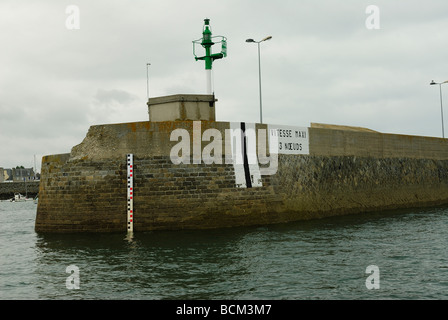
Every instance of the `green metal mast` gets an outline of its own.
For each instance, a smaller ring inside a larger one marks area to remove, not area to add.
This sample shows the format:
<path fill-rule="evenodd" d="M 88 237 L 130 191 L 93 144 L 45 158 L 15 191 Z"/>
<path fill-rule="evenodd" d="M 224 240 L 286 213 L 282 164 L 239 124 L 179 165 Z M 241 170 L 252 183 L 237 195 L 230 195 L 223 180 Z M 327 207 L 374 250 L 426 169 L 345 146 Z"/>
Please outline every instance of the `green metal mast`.
<path fill-rule="evenodd" d="M 213 37 L 211 32 L 210 19 L 204 19 L 203 34 L 203 38 L 193 41 L 193 52 L 196 61 L 199 60 L 204 60 L 205 64 L 207 88 L 207 94 L 213 94 L 212 89 L 212 83 L 211 76 L 213 60 L 220 59 L 227 56 L 227 39 L 222 36 L 217 36 Z M 195 50 L 195 44 L 200 44 L 205 50 L 205 56 L 197 57 Z M 211 47 L 215 44 L 221 42 L 221 53 L 212 54 Z M 218 42 L 214 42 L 212 38 L 219 38 L 222 39 Z"/>

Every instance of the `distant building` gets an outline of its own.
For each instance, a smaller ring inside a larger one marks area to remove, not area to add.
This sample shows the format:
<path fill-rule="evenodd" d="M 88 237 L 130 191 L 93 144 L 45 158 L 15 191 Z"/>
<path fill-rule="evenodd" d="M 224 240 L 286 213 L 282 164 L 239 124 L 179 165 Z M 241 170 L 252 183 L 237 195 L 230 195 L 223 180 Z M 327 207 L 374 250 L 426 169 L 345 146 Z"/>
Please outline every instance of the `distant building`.
<path fill-rule="evenodd" d="M 13 181 L 12 172 L 12 170 L 10 169 L 0 168 L 0 182 L 9 182 Z"/>
<path fill-rule="evenodd" d="M 19 182 L 22 181 L 28 181 L 35 180 L 35 176 L 33 168 L 13 168 L 12 171 L 12 180 L 15 181 Z"/>
<path fill-rule="evenodd" d="M 9 181 L 13 181 L 12 173 L 12 169 L 4 169 L 4 182 Z"/>
<path fill-rule="evenodd" d="M 35 174 L 33 168 L 19 168 L 7 169 L 0 167 L 0 183 L 5 182 L 18 182 L 29 181 L 40 180 L 40 175 L 39 173 Z"/>

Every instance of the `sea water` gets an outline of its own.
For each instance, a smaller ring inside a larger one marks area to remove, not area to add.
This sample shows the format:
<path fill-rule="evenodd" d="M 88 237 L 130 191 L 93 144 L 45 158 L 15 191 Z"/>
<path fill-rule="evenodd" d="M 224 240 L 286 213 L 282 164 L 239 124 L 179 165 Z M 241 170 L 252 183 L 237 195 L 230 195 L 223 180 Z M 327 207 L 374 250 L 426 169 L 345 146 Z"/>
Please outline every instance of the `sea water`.
<path fill-rule="evenodd" d="M 127 237 L 126 233 L 100 234 L 41 234 L 34 231 L 36 205 L 32 202 L 0 202 L 0 299 L 91 299 L 206 300 L 247 299 L 251 300 L 386 299 L 448 299 L 448 207 L 367 213 L 277 225 L 206 230 L 135 232 L 133 238 Z"/>

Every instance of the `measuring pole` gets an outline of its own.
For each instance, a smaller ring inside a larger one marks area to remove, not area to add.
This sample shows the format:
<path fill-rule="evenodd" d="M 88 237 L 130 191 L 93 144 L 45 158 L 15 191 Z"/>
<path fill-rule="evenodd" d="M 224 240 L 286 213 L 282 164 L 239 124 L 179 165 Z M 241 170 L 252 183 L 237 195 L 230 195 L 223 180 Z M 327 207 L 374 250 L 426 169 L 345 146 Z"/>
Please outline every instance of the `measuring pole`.
<path fill-rule="evenodd" d="M 133 205 L 133 199 L 134 195 L 133 186 L 133 177 L 134 173 L 133 162 L 133 154 L 128 154 L 127 157 L 127 229 L 128 233 L 132 233 L 133 231 L 134 212 Z"/>

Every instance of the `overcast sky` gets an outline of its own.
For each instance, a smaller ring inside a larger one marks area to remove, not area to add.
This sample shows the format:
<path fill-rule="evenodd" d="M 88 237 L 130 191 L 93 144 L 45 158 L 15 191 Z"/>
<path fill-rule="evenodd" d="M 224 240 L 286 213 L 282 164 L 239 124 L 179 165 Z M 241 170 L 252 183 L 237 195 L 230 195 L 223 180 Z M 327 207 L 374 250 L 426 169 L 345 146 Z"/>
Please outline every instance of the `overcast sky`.
<path fill-rule="evenodd" d="M 35 155 L 39 172 L 42 155 L 68 153 L 74 145 L 81 143 L 91 125 L 148 120 L 146 101 L 147 93 L 146 63 L 152 63 L 149 69 L 150 97 L 184 93 L 206 93 L 204 62 L 193 60 L 192 41 L 201 38 L 204 19 L 209 17 L 213 34 L 226 36 L 228 40 L 228 57 L 214 62 L 213 71 L 218 121 L 233 121 L 259 122 L 258 60 L 257 45 L 244 42 L 248 38 L 259 40 L 271 34 L 272 39 L 261 44 L 263 123 L 308 126 L 312 122 L 359 126 L 387 133 L 442 137 L 439 86 L 429 86 L 430 81 L 442 82 L 448 79 L 448 2 L 444 0 L 281 0 L 200 0 L 196 1 L 170 0 L 157 1 L 153 0 L 1 0 L 0 8 L 0 167 L 33 166 Z M 67 29 L 67 20 L 71 21 L 73 11 L 65 12 L 69 4 L 79 7 L 79 29 Z M 376 5 L 379 10 L 379 20 L 370 20 L 371 13 L 365 13 L 368 5 Z M 380 29 L 367 29 L 366 20 L 379 23 Z M 448 84 L 442 86 L 443 97 L 448 108 Z"/>

